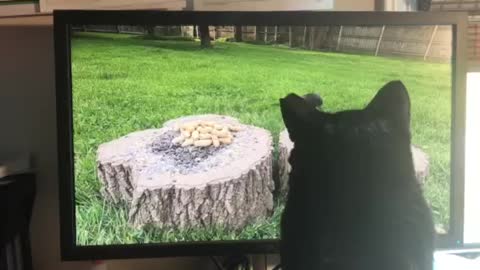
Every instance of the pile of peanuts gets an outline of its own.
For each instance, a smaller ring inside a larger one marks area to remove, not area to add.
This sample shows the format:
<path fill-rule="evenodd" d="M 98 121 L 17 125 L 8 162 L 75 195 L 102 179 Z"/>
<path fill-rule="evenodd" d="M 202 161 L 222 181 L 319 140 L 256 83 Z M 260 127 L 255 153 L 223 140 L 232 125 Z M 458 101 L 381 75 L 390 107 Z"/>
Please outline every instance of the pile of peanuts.
<path fill-rule="evenodd" d="M 216 123 L 212 121 L 196 121 L 194 122 L 185 123 L 181 125 L 175 126 L 175 131 L 180 132 L 180 136 L 177 137 L 172 140 L 173 144 L 181 145 L 183 147 L 191 146 L 200 147 L 207 147 L 213 145 L 214 147 L 218 147 L 221 145 L 227 145 L 232 143 L 233 137 L 233 133 L 241 130 L 241 126 L 228 125 L 224 125 Z"/>

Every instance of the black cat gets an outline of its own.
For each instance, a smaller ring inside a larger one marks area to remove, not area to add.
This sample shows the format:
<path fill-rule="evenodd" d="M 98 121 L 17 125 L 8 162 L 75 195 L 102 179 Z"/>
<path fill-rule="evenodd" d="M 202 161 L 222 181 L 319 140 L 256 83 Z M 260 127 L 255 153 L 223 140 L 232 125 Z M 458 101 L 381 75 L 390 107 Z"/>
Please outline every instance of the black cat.
<path fill-rule="evenodd" d="M 381 88 L 371 102 L 362 110 L 353 110 L 330 113 L 319 111 L 303 98 L 292 93 L 280 101 L 283 118 L 294 145 L 289 161 L 292 166 L 289 182 L 289 192 L 281 223 L 281 263 L 284 270 L 324 269 L 333 270 L 433 270 L 434 227 L 430 210 L 423 196 L 421 188 L 415 178 L 410 142 L 410 102 L 406 88 L 400 81 L 392 81 Z"/>

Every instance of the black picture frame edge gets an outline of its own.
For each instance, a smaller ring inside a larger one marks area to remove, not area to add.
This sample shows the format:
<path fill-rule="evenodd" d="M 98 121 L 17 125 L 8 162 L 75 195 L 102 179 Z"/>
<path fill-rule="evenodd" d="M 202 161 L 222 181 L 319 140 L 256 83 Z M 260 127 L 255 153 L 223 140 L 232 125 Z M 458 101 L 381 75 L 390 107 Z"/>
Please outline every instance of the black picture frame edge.
<path fill-rule="evenodd" d="M 144 244 L 93 246 L 77 246 L 76 241 L 74 184 L 73 177 L 73 143 L 72 94 L 70 56 L 70 26 L 76 24 L 102 24 L 145 25 L 149 24 L 164 25 L 195 25 L 201 23 L 212 25 L 327 25 L 377 25 L 381 24 L 398 25 L 453 25 L 452 78 L 453 96 L 452 107 L 452 175 L 450 199 L 450 229 L 448 235 L 440 235 L 437 239 L 437 248 L 442 249 L 463 247 L 464 189 L 464 153 L 467 56 L 466 57 L 467 14 L 462 12 L 357 12 L 313 11 L 263 12 L 219 12 L 128 10 L 117 11 L 79 10 L 54 10 L 54 35 L 55 57 L 57 122 L 59 193 L 60 205 L 60 239 L 62 260 L 109 259 L 221 255 L 244 254 L 269 254 L 278 253 L 279 244 L 277 240 L 259 240 L 158 244 Z"/>
<path fill-rule="evenodd" d="M 54 15 L 54 23 L 53 27 L 54 37 L 55 73 L 56 101 L 57 135 L 57 148 L 59 192 L 60 228 L 60 244 L 62 260 L 68 260 L 75 251 L 76 228 L 75 223 L 75 206 L 73 172 L 73 143 L 72 136 L 73 124 L 71 104 L 71 81 L 70 58 L 70 27 L 59 17 Z M 69 204 L 64 202 L 70 202 Z"/>
<path fill-rule="evenodd" d="M 211 25 L 238 25 L 243 24 L 269 26 L 282 25 L 301 26 L 342 25 L 346 26 L 351 25 L 378 25 L 382 23 L 394 25 L 453 25 L 463 20 L 467 20 L 467 13 L 461 12 L 381 12 L 359 11 L 275 11 L 263 12 L 250 11 L 246 12 L 228 11 L 185 11 L 141 10 L 54 10 L 53 15 L 60 21 L 70 24 L 82 24 L 88 18 L 88 24 L 97 25 L 119 24 L 126 25 L 146 25 L 150 24 L 163 25 L 196 25 L 200 23 Z M 336 25 L 335 21 L 341 22 Z"/>

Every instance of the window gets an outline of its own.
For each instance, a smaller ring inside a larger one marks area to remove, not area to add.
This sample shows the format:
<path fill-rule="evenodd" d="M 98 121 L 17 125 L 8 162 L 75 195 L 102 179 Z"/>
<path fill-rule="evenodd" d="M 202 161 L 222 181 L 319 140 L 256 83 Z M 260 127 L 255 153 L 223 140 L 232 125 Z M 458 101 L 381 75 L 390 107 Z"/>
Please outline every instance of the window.
<path fill-rule="evenodd" d="M 480 99 L 480 72 L 474 72 L 467 75 L 467 101 L 466 132 L 466 143 L 465 152 L 466 156 L 465 165 L 465 209 L 464 232 L 464 243 L 480 243 L 480 215 L 478 214 L 480 211 L 480 160 L 480 106 L 478 106 L 478 102 Z"/>

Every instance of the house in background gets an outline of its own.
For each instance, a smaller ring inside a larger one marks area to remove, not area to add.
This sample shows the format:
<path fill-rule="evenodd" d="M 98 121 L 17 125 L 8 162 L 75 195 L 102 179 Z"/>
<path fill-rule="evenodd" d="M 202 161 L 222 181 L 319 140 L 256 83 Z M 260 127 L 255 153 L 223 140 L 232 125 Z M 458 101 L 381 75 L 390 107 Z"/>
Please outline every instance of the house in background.
<path fill-rule="evenodd" d="M 431 11 L 461 11 L 470 13 L 469 14 L 468 45 L 468 56 L 471 69 L 480 70 L 480 0 L 432 0 L 431 7 Z"/>

